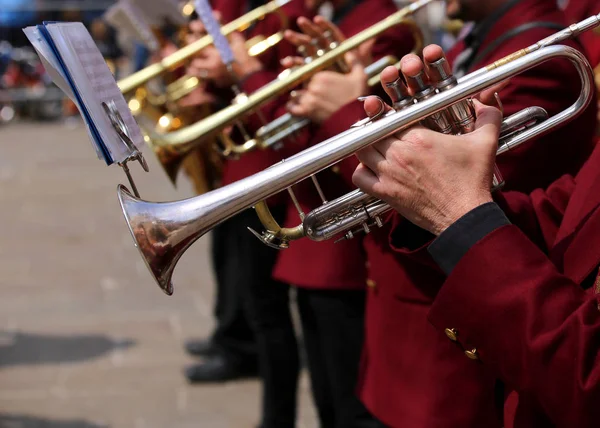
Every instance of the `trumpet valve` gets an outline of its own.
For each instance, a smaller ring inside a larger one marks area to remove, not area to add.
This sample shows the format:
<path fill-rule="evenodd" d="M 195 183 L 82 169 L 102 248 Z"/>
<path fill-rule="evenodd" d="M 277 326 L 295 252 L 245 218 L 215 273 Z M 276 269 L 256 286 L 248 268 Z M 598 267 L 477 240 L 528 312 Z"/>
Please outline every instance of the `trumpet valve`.
<path fill-rule="evenodd" d="M 393 106 L 394 110 L 398 111 L 408 106 L 413 104 L 413 99 L 410 95 L 407 88 L 403 83 L 400 77 L 392 82 L 386 83 L 386 87 L 392 91 L 393 91 L 395 100 L 394 99 Z"/>

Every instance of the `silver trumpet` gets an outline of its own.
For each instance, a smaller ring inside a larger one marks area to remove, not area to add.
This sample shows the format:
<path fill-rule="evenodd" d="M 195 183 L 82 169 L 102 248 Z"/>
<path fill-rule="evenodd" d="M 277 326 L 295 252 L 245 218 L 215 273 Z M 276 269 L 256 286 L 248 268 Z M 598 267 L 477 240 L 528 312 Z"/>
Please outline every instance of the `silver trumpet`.
<path fill-rule="evenodd" d="M 582 53 L 568 46 L 550 46 L 600 25 L 600 14 L 587 19 L 512 55 L 466 76 L 450 88 L 399 111 L 362 124 L 282 161 L 265 170 L 239 181 L 199 196 L 179 201 L 153 203 L 136 198 L 122 185 L 118 185 L 118 195 L 122 210 L 136 245 L 159 287 L 169 295 L 173 293 L 172 275 L 178 260 L 190 245 L 218 224 L 302 180 L 312 176 L 371 144 L 431 117 L 447 111 L 451 107 L 468 100 L 490 87 L 544 62 L 558 58 L 568 59 L 577 70 L 582 84 L 582 89 L 576 101 L 565 110 L 532 126 L 514 129 L 514 125 L 505 123 L 505 137 L 497 153 L 501 154 L 529 140 L 543 135 L 573 119 L 583 112 L 592 100 L 594 79 L 591 67 Z M 390 209 L 382 202 L 373 199 L 359 191 L 354 191 L 331 205 L 333 209 L 321 207 L 319 213 L 324 215 L 308 214 L 302 227 L 304 235 L 314 239 L 326 238 L 353 229 L 355 225 L 380 224 L 379 215 Z M 359 219 L 355 220 L 357 208 L 360 213 Z M 522 122 L 509 117 L 511 121 Z"/>

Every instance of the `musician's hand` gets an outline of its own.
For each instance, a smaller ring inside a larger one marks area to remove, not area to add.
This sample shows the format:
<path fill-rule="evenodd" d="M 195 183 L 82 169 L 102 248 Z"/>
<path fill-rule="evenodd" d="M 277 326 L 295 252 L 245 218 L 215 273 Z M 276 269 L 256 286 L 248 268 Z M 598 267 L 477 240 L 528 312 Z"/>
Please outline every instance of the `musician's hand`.
<path fill-rule="evenodd" d="M 297 23 L 302 32 L 297 32 L 290 30 L 285 31 L 284 36 L 287 41 L 298 48 L 298 52 L 302 55 L 285 57 L 281 62 L 282 66 L 286 68 L 302 65 L 305 61 L 305 57 L 315 57 L 319 49 L 326 50 L 330 49 L 329 43 L 333 41 L 339 44 L 345 40 L 345 36 L 337 26 L 322 16 L 318 15 L 311 21 L 305 17 L 298 18 Z M 353 53 L 365 67 L 372 62 L 371 50 L 375 40 L 374 38 L 359 46 Z M 348 64 L 349 69 L 353 64 Z"/>
<path fill-rule="evenodd" d="M 476 130 L 470 134 L 461 136 L 449 136 L 433 132 L 422 127 L 416 127 L 383 140 L 357 153 L 361 163 L 355 172 L 353 179 L 355 184 L 364 191 L 387 202 L 407 219 L 435 234 L 439 234 L 473 208 L 492 200 L 490 191 L 502 115 L 498 109 L 486 106 L 478 101 L 474 101 L 477 115 Z M 426 69 L 423 62 L 415 55 L 407 55 L 401 62 L 401 72 L 409 83 L 407 89 L 412 95 L 415 91 L 414 82 L 409 78 Z M 399 71 L 394 67 L 388 67 L 381 73 L 381 84 L 393 102 L 397 101 L 395 92 L 386 85 L 399 80 Z M 368 97 L 364 104 L 367 115 L 371 117 L 391 108 L 377 97 Z M 439 59 L 443 52 L 438 46 L 425 48 L 424 57 L 429 63 Z M 489 91 L 481 98 L 491 103 L 494 99 L 493 92 Z"/>
<path fill-rule="evenodd" d="M 362 64 L 356 59 L 352 59 L 352 54 L 348 54 L 353 65 L 349 73 L 345 74 L 331 71 L 318 72 L 310 81 L 305 90 L 299 90 L 294 92 L 287 106 L 289 112 L 297 116 L 306 117 L 319 124 L 330 118 L 334 113 L 346 104 L 368 93 L 367 77 Z"/>
<path fill-rule="evenodd" d="M 235 75 L 233 77 L 223 62 L 217 49 L 212 45 L 205 48 L 192 60 L 187 71 L 188 74 L 204 80 L 212 80 L 218 87 L 229 87 L 235 82 L 236 78 L 242 79 L 246 76 L 262 69 L 262 65 L 259 60 L 249 55 L 246 46 L 244 37 L 238 33 L 232 33 L 229 38 L 230 45 L 235 58 L 233 66 Z"/>
<path fill-rule="evenodd" d="M 363 191 L 387 202 L 403 216 L 418 226 L 438 235 L 464 215 L 476 207 L 492 200 L 490 191 L 501 118 L 500 110 L 475 102 L 477 116 L 476 131 L 460 136 L 443 135 L 419 126 L 387 138 L 357 153 L 361 163 L 354 173 L 353 181 Z M 369 105 L 373 108 L 378 99 L 370 98 Z"/>

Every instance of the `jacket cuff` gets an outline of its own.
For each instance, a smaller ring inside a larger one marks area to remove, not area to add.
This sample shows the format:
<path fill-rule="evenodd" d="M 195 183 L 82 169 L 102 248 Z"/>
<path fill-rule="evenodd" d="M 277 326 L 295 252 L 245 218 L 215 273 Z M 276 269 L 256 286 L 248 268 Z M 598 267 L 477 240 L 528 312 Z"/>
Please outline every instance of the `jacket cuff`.
<path fill-rule="evenodd" d="M 441 288 L 434 301 L 428 313 L 428 321 L 439 330 L 454 333 L 456 337 L 449 337 L 460 344 L 465 350 L 475 347 L 483 351 L 486 347 L 485 338 L 490 329 L 489 322 L 484 322 L 496 308 L 495 303 L 504 289 L 496 279 L 488 280 L 495 274 L 494 269 L 501 260 L 501 254 L 508 247 L 516 243 L 528 242 L 516 226 L 510 225 L 495 230 L 484 237 L 469 251 L 463 257 Z"/>
<path fill-rule="evenodd" d="M 454 268 L 468 251 L 483 238 L 495 230 L 510 223 L 507 217 L 495 202 L 490 202 L 477 207 L 466 214 L 449 227 L 437 238 L 429 245 L 428 250 L 430 254 L 438 265 L 446 275 L 450 275 Z"/>

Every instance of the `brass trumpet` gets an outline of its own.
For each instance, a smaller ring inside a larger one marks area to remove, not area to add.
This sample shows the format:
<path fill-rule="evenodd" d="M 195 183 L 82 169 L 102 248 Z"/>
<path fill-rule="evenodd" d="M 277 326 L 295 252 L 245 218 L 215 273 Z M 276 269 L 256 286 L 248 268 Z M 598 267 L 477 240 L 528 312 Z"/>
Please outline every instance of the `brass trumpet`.
<path fill-rule="evenodd" d="M 170 112 L 155 106 L 159 102 L 163 102 L 173 90 L 168 89 L 166 94 L 146 107 L 146 116 L 151 118 L 150 125 L 154 122 L 159 125 L 154 129 L 149 126 L 144 126 L 146 134 L 146 140 L 174 185 L 179 169 L 184 159 L 191 153 L 195 151 L 209 152 L 215 138 L 221 140 L 217 146 L 224 157 L 236 157 L 258 148 L 265 149 L 271 146 L 280 144 L 282 140 L 307 125 L 309 121 L 289 115 L 280 118 L 260 129 L 253 138 L 249 138 L 242 144 L 237 144 L 221 132 L 221 126 L 216 130 L 216 134 L 206 135 L 201 132 L 191 139 L 177 145 L 170 139 L 176 132 L 187 133 L 191 126 L 185 127 L 190 122 L 182 119 L 180 114 L 174 114 L 172 109 L 178 109 L 174 104 Z M 338 50 L 339 43 L 332 41 L 327 48 L 320 49 L 317 58 L 306 58 L 307 63 L 312 63 L 332 51 L 338 52 L 336 56 L 328 63 L 314 70 L 311 75 L 333 63 L 339 64 L 340 58 L 348 49 Z M 379 77 L 378 73 L 387 65 L 391 65 L 391 58 L 387 57 L 381 61 L 368 67 L 366 71 L 369 77 L 369 85 L 377 84 Z M 418 52 L 422 49 L 423 39 L 421 31 L 411 19 L 395 18 L 410 28 L 415 40 L 415 47 L 413 51 Z M 147 97 L 147 88 L 138 88 L 135 98 L 130 101 L 130 107 L 135 114 L 142 104 L 141 98 Z M 292 71 L 288 70 L 281 75 L 279 79 L 263 88 L 268 89 L 271 85 L 284 81 L 288 82 L 286 87 L 295 86 L 298 82 L 288 76 Z M 185 96 L 195 88 L 199 81 L 194 78 L 190 78 L 196 80 L 180 92 Z M 222 117 L 223 110 L 201 121 L 203 123 L 214 117 Z M 263 99 L 261 103 L 268 100 L 272 97 L 280 94 L 284 90 L 280 90 Z M 259 53 L 255 44 L 248 48 L 251 54 Z M 434 0 L 424 0 L 421 6 L 417 5 L 411 13 Z M 237 102 L 245 102 L 247 96 L 243 94 L 237 98 Z M 267 40 L 258 42 L 264 47 L 273 45 Z M 378 34 L 393 26 L 388 23 L 384 28 L 373 34 Z M 256 39 L 251 39 L 248 43 L 256 43 Z M 156 111 L 164 111 L 162 115 Z M 249 134 L 244 131 L 244 135 Z"/>
<path fill-rule="evenodd" d="M 289 113 L 286 113 L 268 124 L 263 126 L 257 131 L 254 140 L 254 144 L 251 148 L 257 147 L 261 149 L 266 149 L 271 147 L 277 149 L 282 146 L 285 140 L 310 124 L 310 120 L 306 118 L 297 117 Z M 385 67 L 392 65 L 398 61 L 392 56 L 386 56 L 368 65 L 364 70 L 367 77 L 367 86 L 373 87 L 379 84 L 380 74 Z M 414 21 L 410 20 L 405 20 L 404 25 L 410 28 L 412 34 L 414 39 L 414 46 L 411 53 L 420 54 L 423 48 L 423 35 L 421 31 Z M 240 150 L 232 149 L 235 153 L 242 154 L 250 150 L 246 145 Z"/>
<path fill-rule="evenodd" d="M 232 105 L 192 125 L 178 131 L 154 137 L 157 145 L 165 147 L 184 153 L 189 151 L 205 139 L 215 136 L 227 127 L 236 123 L 244 116 L 253 112 L 262 105 L 312 77 L 316 73 L 335 64 L 343 55 L 394 26 L 405 23 L 415 12 L 436 0 L 418 0 L 358 34 L 342 42 L 334 48 L 304 65 L 292 70 L 284 76 L 266 85 L 250 95 L 242 94 L 236 97 Z M 258 143 L 252 139 L 243 144 L 248 148 L 252 148 Z"/>
<path fill-rule="evenodd" d="M 567 109 L 530 127 L 513 129 L 498 152 L 503 153 L 570 121 L 582 113 L 592 100 L 594 80 L 591 67 L 582 53 L 568 46 L 550 46 L 600 25 L 600 14 L 587 19 L 539 42 L 462 78 L 454 87 L 397 112 L 386 115 L 377 120 L 363 123 L 252 176 L 200 196 L 180 201 L 155 203 L 136 198 L 121 184 L 117 189 L 121 207 L 134 241 L 159 287 L 167 294 L 174 292 L 171 279 L 176 263 L 189 246 L 212 228 L 234 215 L 303 180 L 378 141 L 428 118 L 448 111 L 490 87 L 549 60 L 560 58 L 568 59 L 578 71 L 582 86 L 578 99 Z M 362 214 L 358 225 L 377 223 L 378 215 L 390 209 L 383 202 L 375 201 L 358 190 L 345 196 L 344 204 L 339 204 L 338 209 L 324 217 L 325 224 L 312 226 L 316 230 L 329 230 L 339 224 L 336 233 L 342 233 L 353 228 L 346 220 L 357 213 L 353 208 L 358 203 Z M 303 232 L 307 237 L 315 237 L 308 229 Z"/>
<path fill-rule="evenodd" d="M 118 81 L 118 86 L 126 97 L 133 91 L 164 73 L 175 69 L 191 58 L 202 50 L 213 43 L 211 35 L 206 35 L 198 40 L 180 49 L 176 52 L 162 59 L 161 61 L 151 65 Z M 253 23 L 262 19 L 267 15 L 276 12 L 283 6 L 292 0 L 274 0 L 253 10 L 223 26 L 222 33 L 226 36 L 236 31 L 243 31 L 253 24 Z M 264 39 L 262 44 L 255 45 L 252 49 L 254 54 L 258 54 L 268 46 L 274 44 L 283 38 L 283 34 L 280 32 Z M 282 19 L 285 20 L 285 15 L 281 14 Z M 186 10 L 184 6 L 184 14 Z"/>
<path fill-rule="evenodd" d="M 158 144 L 161 134 L 180 130 L 197 119 L 197 115 L 188 108 L 179 108 L 178 102 L 198 88 L 202 81 L 195 76 L 182 76 L 167 84 L 163 90 L 152 91 L 149 85 L 150 81 L 159 76 L 165 77 L 191 57 L 212 43 L 212 36 L 204 37 L 168 56 L 158 63 L 152 65 L 119 81 L 120 88 L 129 100 L 127 104 L 143 129 L 145 140 L 155 154 L 171 182 L 175 185 L 179 169 L 193 149 L 188 150 L 184 153 Z M 199 159 L 187 163 L 194 166 L 191 177 L 199 194 L 212 189 L 221 162 L 209 146 L 203 148 L 195 146 Z M 223 34 L 227 35 L 235 31 L 242 31 L 272 12 L 279 14 L 283 29 L 287 28 L 287 18 L 279 9 L 291 0 L 275 0 L 250 12 L 222 27 Z M 280 42 L 283 38 L 283 30 L 269 36 L 256 36 L 246 41 L 246 48 L 251 56 L 256 56 Z M 194 10 L 193 2 L 187 2 L 182 9 L 182 15 L 190 17 Z M 207 117 L 211 112 L 204 108 L 201 117 Z"/>

